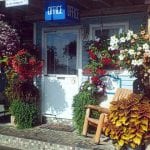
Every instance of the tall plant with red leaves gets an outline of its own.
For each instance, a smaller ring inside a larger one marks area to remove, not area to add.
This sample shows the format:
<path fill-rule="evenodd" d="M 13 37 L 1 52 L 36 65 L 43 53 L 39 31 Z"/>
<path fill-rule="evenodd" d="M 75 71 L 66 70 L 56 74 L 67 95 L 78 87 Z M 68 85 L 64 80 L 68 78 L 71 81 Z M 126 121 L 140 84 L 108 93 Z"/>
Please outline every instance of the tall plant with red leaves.
<path fill-rule="evenodd" d="M 41 74 L 42 70 L 43 62 L 38 60 L 38 59 L 33 56 L 28 52 L 26 52 L 28 51 L 23 49 L 19 51 L 17 51 L 19 52 L 12 57 L 12 62 L 11 62 L 13 70 L 18 74 L 20 80 L 24 80 L 23 81 L 27 80 L 31 80 L 36 76 Z"/>

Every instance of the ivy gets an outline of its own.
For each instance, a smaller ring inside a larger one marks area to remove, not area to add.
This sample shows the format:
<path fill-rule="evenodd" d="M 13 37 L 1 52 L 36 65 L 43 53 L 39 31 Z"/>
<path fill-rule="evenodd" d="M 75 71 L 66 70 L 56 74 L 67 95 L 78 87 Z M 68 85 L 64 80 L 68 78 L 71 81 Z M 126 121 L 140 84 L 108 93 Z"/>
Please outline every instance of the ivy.
<path fill-rule="evenodd" d="M 78 130 L 79 134 L 81 134 L 83 127 L 84 121 L 86 110 L 85 106 L 89 104 L 97 104 L 97 101 L 92 97 L 90 92 L 86 91 L 81 91 L 76 95 L 74 96 L 73 103 L 73 119 L 75 128 Z"/>

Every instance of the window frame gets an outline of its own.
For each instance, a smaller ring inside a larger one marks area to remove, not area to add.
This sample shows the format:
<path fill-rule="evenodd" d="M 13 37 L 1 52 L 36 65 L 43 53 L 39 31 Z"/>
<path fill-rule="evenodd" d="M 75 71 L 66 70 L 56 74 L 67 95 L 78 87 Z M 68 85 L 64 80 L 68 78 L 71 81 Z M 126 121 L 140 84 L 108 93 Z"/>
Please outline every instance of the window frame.
<path fill-rule="evenodd" d="M 120 26 L 120 27 L 123 26 L 124 26 L 125 30 L 125 33 L 129 28 L 129 22 L 115 22 L 113 23 L 104 23 L 101 27 L 101 24 L 92 24 L 88 25 L 90 26 L 90 30 L 89 34 L 90 32 L 89 36 L 89 40 L 95 40 L 95 30 L 103 28 L 104 29 L 113 29 Z"/>

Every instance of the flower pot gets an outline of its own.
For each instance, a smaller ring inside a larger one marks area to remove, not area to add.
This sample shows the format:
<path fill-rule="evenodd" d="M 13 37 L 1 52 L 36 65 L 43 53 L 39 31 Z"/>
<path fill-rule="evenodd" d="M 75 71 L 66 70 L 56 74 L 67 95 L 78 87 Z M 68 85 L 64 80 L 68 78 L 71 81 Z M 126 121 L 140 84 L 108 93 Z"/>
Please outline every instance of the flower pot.
<path fill-rule="evenodd" d="M 16 126 L 15 120 L 15 116 L 11 115 L 10 121 L 12 126 Z"/>

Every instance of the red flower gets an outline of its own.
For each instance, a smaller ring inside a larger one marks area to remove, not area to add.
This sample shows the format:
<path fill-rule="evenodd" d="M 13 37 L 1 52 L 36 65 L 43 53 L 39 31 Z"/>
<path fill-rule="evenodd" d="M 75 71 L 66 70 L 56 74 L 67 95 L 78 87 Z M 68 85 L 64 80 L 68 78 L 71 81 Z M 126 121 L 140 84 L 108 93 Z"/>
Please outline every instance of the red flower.
<path fill-rule="evenodd" d="M 34 65 L 36 63 L 36 59 L 33 57 L 32 56 L 29 60 L 29 64 Z"/>
<path fill-rule="evenodd" d="M 41 74 L 43 65 L 43 62 L 38 60 L 25 50 L 20 50 L 12 59 L 12 67 L 17 74 L 18 74 L 19 78 L 23 80 L 32 79 L 36 76 L 40 74 Z"/>
<path fill-rule="evenodd" d="M 102 75 L 106 74 L 106 70 L 101 69 L 97 69 L 96 72 L 97 74 Z"/>
<path fill-rule="evenodd" d="M 89 50 L 88 52 L 91 59 L 92 59 L 96 60 L 97 58 L 97 57 L 92 50 Z"/>
<path fill-rule="evenodd" d="M 102 58 L 102 60 L 101 60 L 105 67 L 105 65 L 108 65 L 112 63 L 112 59 L 110 58 Z"/>
<path fill-rule="evenodd" d="M 16 54 L 20 55 L 23 55 L 27 53 L 27 51 L 23 49 L 17 52 L 19 53 Z"/>
<path fill-rule="evenodd" d="M 97 85 L 101 83 L 101 81 L 98 76 L 93 76 L 91 79 L 92 83 L 96 85 Z"/>

